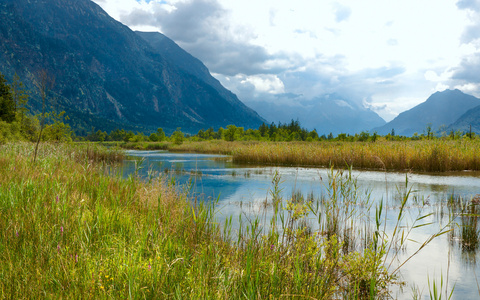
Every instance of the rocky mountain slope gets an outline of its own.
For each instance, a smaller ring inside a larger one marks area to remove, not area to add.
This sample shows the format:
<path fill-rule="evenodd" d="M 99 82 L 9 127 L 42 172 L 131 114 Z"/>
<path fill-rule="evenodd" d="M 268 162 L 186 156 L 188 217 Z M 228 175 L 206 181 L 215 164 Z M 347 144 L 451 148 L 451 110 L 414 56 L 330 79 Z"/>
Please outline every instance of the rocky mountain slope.
<path fill-rule="evenodd" d="M 40 107 L 39 98 L 35 93 L 40 71 L 45 70 L 55 81 L 49 101 L 50 106 L 66 110 L 76 128 L 88 130 L 93 126 L 105 130 L 115 127 L 135 127 L 146 129 L 165 128 L 167 132 L 179 127 L 188 132 L 194 132 L 202 128 L 225 126 L 231 124 L 247 127 L 258 127 L 264 120 L 254 111 L 246 106 L 233 94 L 225 89 L 209 73 L 205 66 L 171 41 L 159 34 L 148 34 L 136 33 L 107 15 L 99 6 L 89 0 L 2 0 L 0 8 L 0 71 L 9 79 L 16 72 L 33 93 L 31 103 L 34 109 Z"/>

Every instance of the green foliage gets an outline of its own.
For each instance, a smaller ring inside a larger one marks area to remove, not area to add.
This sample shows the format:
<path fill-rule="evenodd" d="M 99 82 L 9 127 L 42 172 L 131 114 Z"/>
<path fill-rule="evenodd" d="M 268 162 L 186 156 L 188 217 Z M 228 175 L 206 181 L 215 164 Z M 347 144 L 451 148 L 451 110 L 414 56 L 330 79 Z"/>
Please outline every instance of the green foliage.
<path fill-rule="evenodd" d="M 238 128 L 234 125 L 228 125 L 226 130 L 224 132 L 224 139 L 227 141 L 234 141 L 238 139 L 239 138 L 239 134 L 237 131 Z M 243 132 L 243 127 L 242 130 Z"/>
<path fill-rule="evenodd" d="M 140 142 L 147 141 L 148 139 L 143 133 L 139 132 L 136 132 L 138 133 L 127 140 L 130 142 Z"/>
<path fill-rule="evenodd" d="M 23 121 L 23 119 L 28 111 L 27 106 L 29 98 L 24 85 L 21 81 L 18 75 L 15 72 L 11 86 L 12 95 L 15 105 L 15 110 L 21 121 Z"/>
<path fill-rule="evenodd" d="M 100 130 L 95 131 L 97 132 L 93 132 L 87 136 L 87 140 L 92 141 L 97 141 L 101 142 L 105 141 L 107 137 L 107 133 Z"/>
<path fill-rule="evenodd" d="M 164 130 L 162 128 L 158 128 L 157 131 L 157 133 L 158 141 L 162 142 L 163 141 L 167 138 L 166 137 Z"/>
<path fill-rule="evenodd" d="M 14 121 L 16 112 L 15 103 L 10 87 L 7 83 L 4 75 L 0 73 L 0 120 L 10 123 Z"/>
<path fill-rule="evenodd" d="M 43 135 L 42 139 L 46 141 L 67 142 L 72 141 L 72 131 L 69 125 L 64 123 L 64 120 L 68 120 L 68 116 L 65 116 L 65 111 L 63 111 L 58 114 L 54 112 L 49 113 L 45 114 L 48 121 L 46 126 L 45 126 Z"/>
<path fill-rule="evenodd" d="M 148 139 L 149 139 L 149 141 L 155 142 L 159 141 L 158 135 L 155 133 L 151 133 Z"/>
<path fill-rule="evenodd" d="M 10 141 L 18 141 L 23 139 L 20 126 L 17 122 L 7 123 L 6 121 L 0 120 L 0 145 L 6 143 Z"/>
<path fill-rule="evenodd" d="M 181 128 L 176 128 L 178 129 L 174 132 L 173 133 L 171 137 L 171 141 L 176 145 L 180 145 L 184 142 L 185 138 L 185 137 L 182 131 L 181 133 Z"/>

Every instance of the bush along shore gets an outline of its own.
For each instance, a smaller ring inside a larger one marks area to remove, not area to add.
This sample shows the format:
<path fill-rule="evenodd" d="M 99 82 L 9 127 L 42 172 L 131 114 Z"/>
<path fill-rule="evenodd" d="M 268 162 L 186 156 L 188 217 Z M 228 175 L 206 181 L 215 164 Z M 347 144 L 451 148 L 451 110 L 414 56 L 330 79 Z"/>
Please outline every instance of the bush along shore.
<path fill-rule="evenodd" d="M 393 263 L 396 256 L 392 251 L 407 240 L 409 232 L 424 216 L 419 215 L 409 228 L 401 226 L 404 205 L 398 211 L 398 221 L 393 233 L 385 233 L 385 211 L 381 202 L 374 206 L 370 200 L 359 198 L 355 181 L 348 173 L 332 171 L 328 181 L 328 193 L 319 198 L 310 197 L 306 199 L 293 195 L 288 199 L 280 198 L 281 179 L 276 173 L 272 179 L 272 188 L 263 208 L 273 212 L 273 217 L 268 219 L 260 214 L 257 218 L 245 220 L 238 216 L 238 227 L 232 227 L 232 217 L 218 225 L 214 203 L 195 202 L 160 178 L 144 182 L 134 176 L 125 179 L 115 175 L 115 165 L 122 153 L 91 146 L 60 144 L 40 144 L 37 160 L 33 163 L 34 145 L 26 143 L 0 145 L 0 298 L 28 299 L 47 298 L 96 299 L 100 298 L 143 299 L 271 299 L 286 298 L 331 299 L 346 298 L 359 299 L 388 298 L 392 285 L 401 284 L 395 280 L 401 264 Z M 447 231 L 439 231 L 419 246 L 421 250 L 430 240 Z M 376 212 L 374 220 L 361 209 L 366 207 Z"/>

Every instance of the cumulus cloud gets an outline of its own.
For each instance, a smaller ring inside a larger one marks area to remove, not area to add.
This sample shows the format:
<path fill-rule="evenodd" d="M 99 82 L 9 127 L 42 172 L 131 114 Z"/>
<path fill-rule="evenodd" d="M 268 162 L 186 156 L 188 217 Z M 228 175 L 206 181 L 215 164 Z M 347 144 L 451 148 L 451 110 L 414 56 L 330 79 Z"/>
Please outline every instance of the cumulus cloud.
<path fill-rule="evenodd" d="M 335 17 L 336 22 L 340 23 L 340 22 L 348 20 L 352 12 L 352 11 L 349 7 L 341 5 L 342 4 L 337 3 L 334 5 L 334 9 Z"/>
<path fill-rule="evenodd" d="M 455 71 L 455 74 L 453 75 L 453 79 L 460 80 L 465 82 L 469 82 L 480 83 L 480 51 L 475 54 L 467 57 L 465 57 Z"/>
<path fill-rule="evenodd" d="M 461 0 L 457 2 L 457 7 L 461 9 L 468 9 L 476 11 L 480 11 L 480 1 L 476 0 Z"/>
<path fill-rule="evenodd" d="M 285 67 L 285 61 L 289 60 L 288 56 L 280 54 L 270 55 L 265 48 L 251 43 L 255 36 L 251 29 L 244 27 L 235 27 L 230 25 L 229 14 L 216 0 L 191 0 L 184 2 L 179 2 L 174 5 L 174 9 L 167 9 L 164 4 L 152 3 L 149 10 L 136 9 L 127 14 L 121 15 L 121 21 L 131 26 L 142 26 L 147 25 L 159 27 L 164 34 L 171 38 L 188 51 L 192 53 L 206 64 L 213 72 L 233 76 L 237 74 L 252 75 L 256 74 L 277 73 Z"/>
<path fill-rule="evenodd" d="M 463 34 L 461 38 L 461 43 L 469 43 L 475 40 L 480 38 L 480 0 L 461 0 L 457 2 L 457 7 L 462 10 L 468 10 L 470 13 L 470 18 L 472 24 L 466 27 Z"/>

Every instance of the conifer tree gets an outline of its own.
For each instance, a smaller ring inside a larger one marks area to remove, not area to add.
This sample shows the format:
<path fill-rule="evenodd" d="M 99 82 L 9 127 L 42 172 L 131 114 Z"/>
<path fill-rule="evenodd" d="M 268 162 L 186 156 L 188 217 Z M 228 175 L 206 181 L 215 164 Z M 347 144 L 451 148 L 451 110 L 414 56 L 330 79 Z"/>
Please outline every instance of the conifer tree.
<path fill-rule="evenodd" d="M 13 122 L 15 119 L 15 104 L 11 90 L 10 86 L 7 83 L 4 75 L 0 73 L 0 119 L 9 123 Z"/>

